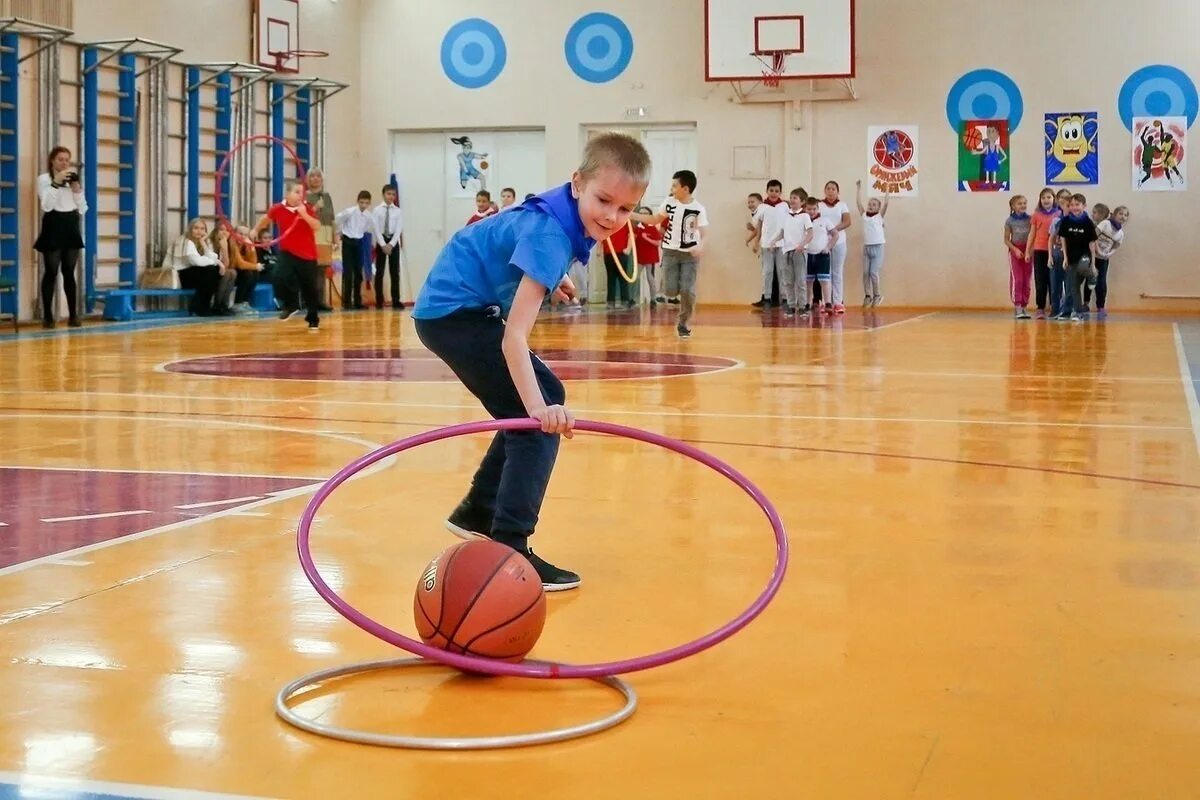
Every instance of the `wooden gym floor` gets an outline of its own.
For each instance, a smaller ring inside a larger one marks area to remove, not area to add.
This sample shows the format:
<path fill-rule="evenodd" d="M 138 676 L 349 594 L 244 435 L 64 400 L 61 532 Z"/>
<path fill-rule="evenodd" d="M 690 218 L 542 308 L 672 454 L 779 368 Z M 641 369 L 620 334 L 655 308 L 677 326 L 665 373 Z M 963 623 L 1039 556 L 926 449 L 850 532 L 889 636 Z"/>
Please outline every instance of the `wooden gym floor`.
<path fill-rule="evenodd" d="M 579 416 L 643 427 L 694 443 L 745 471 L 780 506 L 794 547 L 791 569 L 777 601 L 748 630 L 696 658 L 630 677 L 642 704 L 626 724 L 585 741 L 517 751 L 447 754 L 389 751 L 301 735 L 272 716 L 272 697 L 282 684 L 312 669 L 396 654 L 336 616 L 309 587 L 294 558 L 294 525 L 315 486 L 359 454 L 417 431 L 483 417 L 476 403 L 420 348 L 407 315 L 379 311 L 332 315 L 317 334 L 271 319 L 100 327 L 0 339 L 0 797 L 184 797 L 195 791 L 278 798 L 1185 798 L 1200 792 L 1200 417 L 1192 376 L 1200 377 L 1200 323 L 1151 316 L 1072 325 L 1006 319 L 1005 315 L 888 310 L 805 326 L 736 310 L 703 310 L 690 342 L 674 338 L 671 312 L 555 315 L 538 328 L 537 346 L 562 370 Z M 575 663 L 632 656 L 683 642 L 728 621 L 758 593 L 772 565 L 771 533 L 749 500 L 721 478 L 682 458 L 629 442 L 584 435 L 564 444 L 535 547 L 585 577 L 581 591 L 551 597 L 548 627 L 534 655 Z M 478 437 L 426 446 L 344 486 L 328 503 L 312 533 L 319 565 L 337 589 L 379 620 L 411 631 L 411 594 L 422 565 L 452 541 L 440 522 L 460 496 L 486 441 Z M 353 680 L 316 694 L 300 708 L 327 721 L 401 733 L 478 734 L 526 731 L 585 720 L 615 707 L 615 697 L 590 684 L 469 679 L 436 669 Z"/>

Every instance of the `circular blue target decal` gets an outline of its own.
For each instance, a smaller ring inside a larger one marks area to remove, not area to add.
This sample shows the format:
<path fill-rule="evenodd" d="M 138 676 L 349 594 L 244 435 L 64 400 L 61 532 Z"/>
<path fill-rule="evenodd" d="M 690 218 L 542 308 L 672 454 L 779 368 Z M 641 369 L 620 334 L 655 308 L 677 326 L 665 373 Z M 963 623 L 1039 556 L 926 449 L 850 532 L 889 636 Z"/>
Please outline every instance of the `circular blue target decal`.
<path fill-rule="evenodd" d="M 1132 132 L 1134 117 L 1165 117 L 1169 116 L 1186 117 L 1189 127 L 1194 123 L 1200 106 L 1196 86 L 1186 73 L 1175 67 L 1167 65 L 1150 65 L 1137 70 L 1128 77 L 1122 86 L 1118 98 L 1118 111 L 1126 128 Z"/>
<path fill-rule="evenodd" d="M 603 83 L 616 79 L 627 67 L 633 55 L 633 37 L 624 22 L 611 14 L 596 12 L 585 15 L 577 20 L 567 32 L 565 40 L 565 57 L 570 68 L 579 78 L 594 83 Z"/>
<path fill-rule="evenodd" d="M 473 18 L 461 21 L 452 26 L 443 38 L 441 49 L 441 62 L 444 73 L 451 81 L 465 88 L 476 89 L 486 86 L 496 79 L 505 67 L 507 54 L 505 42 L 499 30 L 491 23 L 483 19 Z"/>
<path fill-rule="evenodd" d="M 1021 93 L 1015 82 L 1005 74 L 991 69 L 978 69 L 965 74 L 954 83 L 947 96 L 946 107 L 947 118 L 952 128 L 956 133 L 960 131 L 963 120 L 1007 120 L 1010 134 L 1016 130 L 1023 115 L 1023 102 Z"/>

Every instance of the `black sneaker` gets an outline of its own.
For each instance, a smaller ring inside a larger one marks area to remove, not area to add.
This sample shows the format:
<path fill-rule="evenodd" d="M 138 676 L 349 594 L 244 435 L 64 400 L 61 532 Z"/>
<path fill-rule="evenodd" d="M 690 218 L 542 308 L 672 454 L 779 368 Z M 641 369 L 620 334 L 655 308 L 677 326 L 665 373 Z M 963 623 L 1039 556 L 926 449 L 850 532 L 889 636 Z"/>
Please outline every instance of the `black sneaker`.
<path fill-rule="evenodd" d="M 769 301 L 763 296 L 759 301 L 749 304 L 754 308 L 759 310 L 763 309 L 769 305 Z"/>
<path fill-rule="evenodd" d="M 578 588 L 582 582 L 579 575 L 573 572 L 559 568 L 547 562 L 529 549 L 524 554 L 536 571 L 542 582 L 544 591 L 549 592 L 565 591 Z"/>
<path fill-rule="evenodd" d="M 491 539 L 492 513 L 477 507 L 468 500 L 462 500 L 445 522 L 445 527 L 456 536 L 463 539 Z"/>
<path fill-rule="evenodd" d="M 281 312 L 279 316 L 279 320 L 287 320 L 296 315 L 300 313 L 300 309 L 296 308 L 284 308 Z"/>
<path fill-rule="evenodd" d="M 682 324 L 677 326 L 677 334 L 680 339 L 686 339 L 690 338 L 691 334 L 691 330 Z"/>

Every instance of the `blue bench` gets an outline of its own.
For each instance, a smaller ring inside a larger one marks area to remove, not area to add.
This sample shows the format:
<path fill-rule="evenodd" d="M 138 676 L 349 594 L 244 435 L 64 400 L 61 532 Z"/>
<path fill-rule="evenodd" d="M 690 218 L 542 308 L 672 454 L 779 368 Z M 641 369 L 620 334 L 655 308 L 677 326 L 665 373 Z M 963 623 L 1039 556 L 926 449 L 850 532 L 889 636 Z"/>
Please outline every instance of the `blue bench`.
<path fill-rule="evenodd" d="M 256 284 L 252 291 L 250 302 L 251 307 L 258 311 L 276 311 L 277 307 L 275 303 L 273 287 L 270 282 L 261 282 Z"/>
<path fill-rule="evenodd" d="M 180 308 L 173 310 L 155 311 L 135 310 L 133 299 L 137 297 L 178 298 L 182 301 L 190 299 L 194 294 L 194 290 L 186 289 L 139 289 L 131 288 L 109 290 L 101 293 L 100 297 L 104 303 L 103 319 L 113 321 L 128 321 L 134 318 L 135 314 L 140 318 L 171 317 L 184 316 L 188 314 L 186 306 L 181 302 Z"/>
<path fill-rule="evenodd" d="M 100 295 L 104 302 L 103 319 L 113 321 L 128 321 L 134 318 L 156 318 L 185 316 L 189 313 L 183 301 L 178 309 L 157 311 L 139 310 L 134 307 L 134 298 L 140 297 L 155 298 L 168 298 L 177 297 L 182 301 L 189 300 L 194 294 L 194 290 L 186 289 L 138 289 L 131 288 L 107 290 Z M 254 309 L 260 311 L 275 311 L 274 290 L 270 283 L 259 283 L 253 288 L 250 303 Z"/>

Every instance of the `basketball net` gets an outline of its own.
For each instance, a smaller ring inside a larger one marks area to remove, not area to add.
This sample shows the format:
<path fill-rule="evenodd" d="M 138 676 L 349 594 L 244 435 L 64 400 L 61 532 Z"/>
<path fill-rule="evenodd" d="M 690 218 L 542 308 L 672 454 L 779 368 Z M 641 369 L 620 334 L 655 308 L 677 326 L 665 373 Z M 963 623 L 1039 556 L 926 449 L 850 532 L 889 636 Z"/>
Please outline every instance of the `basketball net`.
<path fill-rule="evenodd" d="M 275 70 L 278 72 L 284 71 L 286 64 L 289 60 L 295 59 L 297 63 L 296 70 L 299 70 L 299 59 L 306 57 L 311 58 L 324 58 L 329 56 L 329 52 L 317 50 L 292 50 L 290 51 L 273 51 L 269 54 L 274 56 L 276 60 Z"/>
<path fill-rule="evenodd" d="M 760 58 L 764 66 L 762 82 L 765 87 L 772 88 L 779 88 L 784 68 L 786 55 L 784 52 L 775 51 L 768 54 L 770 60 L 769 65 L 766 60 Z"/>

